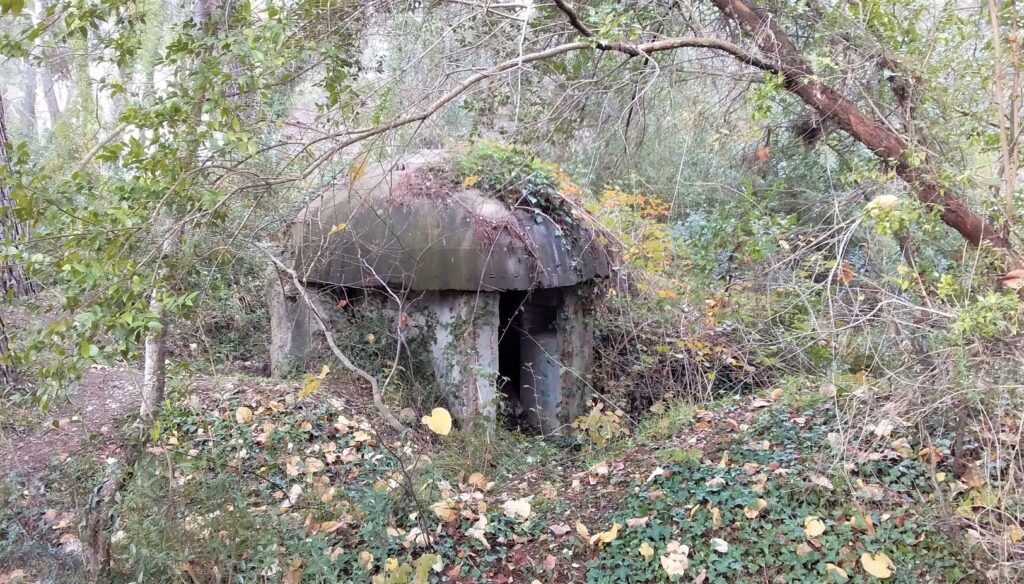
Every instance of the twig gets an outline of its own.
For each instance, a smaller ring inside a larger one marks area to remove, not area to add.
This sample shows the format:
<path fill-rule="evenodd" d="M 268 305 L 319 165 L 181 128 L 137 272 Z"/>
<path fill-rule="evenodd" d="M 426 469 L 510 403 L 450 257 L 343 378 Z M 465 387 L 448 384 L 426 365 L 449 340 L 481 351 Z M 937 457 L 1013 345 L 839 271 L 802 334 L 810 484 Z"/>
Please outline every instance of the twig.
<path fill-rule="evenodd" d="M 371 387 L 374 404 L 380 414 L 391 427 L 399 431 L 404 431 L 408 430 L 393 414 L 384 402 L 377 379 L 372 375 L 352 362 L 340 349 L 335 342 L 327 325 L 297 273 L 279 260 L 274 254 L 257 244 L 257 248 L 264 252 L 277 268 L 290 276 L 300 295 L 305 303 L 311 311 L 332 352 L 345 368 L 367 381 Z"/>
<path fill-rule="evenodd" d="M 78 164 L 74 169 L 73 174 L 82 171 L 100 151 L 104 147 L 120 136 L 127 127 L 128 123 L 121 123 L 89 151 Z"/>

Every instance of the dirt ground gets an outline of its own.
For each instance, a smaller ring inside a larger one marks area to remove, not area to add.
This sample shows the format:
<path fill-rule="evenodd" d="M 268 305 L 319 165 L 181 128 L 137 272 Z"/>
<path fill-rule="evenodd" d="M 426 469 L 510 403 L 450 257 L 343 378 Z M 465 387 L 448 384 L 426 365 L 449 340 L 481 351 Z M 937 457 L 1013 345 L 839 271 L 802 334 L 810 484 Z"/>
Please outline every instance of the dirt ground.
<path fill-rule="evenodd" d="M 140 403 L 138 389 L 139 373 L 130 369 L 101 366 L 94 366 L 84 373 L 81 380 L 69 394 L 67 402 L 40 419 L 39 423 L 21 425 L 0 429 L 0 478 L 12 475 L 29 476 L 44 470 L 49 463 L 63 460 L 73 454 L 86 452 L 99 458 L 116 455 L 119 418 L 134 411 Z M 31 411 L 31 418 L 38 417 L 38 411 Z"/>

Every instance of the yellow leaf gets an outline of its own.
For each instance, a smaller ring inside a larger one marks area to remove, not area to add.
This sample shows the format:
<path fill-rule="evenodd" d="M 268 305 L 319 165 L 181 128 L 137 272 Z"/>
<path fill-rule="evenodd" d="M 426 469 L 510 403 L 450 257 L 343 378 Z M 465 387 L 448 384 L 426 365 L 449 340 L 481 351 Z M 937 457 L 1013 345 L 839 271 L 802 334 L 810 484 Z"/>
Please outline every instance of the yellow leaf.
<path fill-rule="evenodd" d="M 364 175 L 368 161 L 368 157 L 366 154 L 362 154 L 357 157 L 348 173 L 349 180 L 354 181 L 359 179 Z"/>
<path fill-rule="evenodd" d="M 445 499 L 436 503 L 431 506 L 431 509 L 437 517 L 446 522 L 450 522 L 454 521 L 459 517 L 453 501 L 449 499 Z"/>
<path fill-rule="evenodd" d="M 486 476 L 479 472 L 474 472 L 468 477 L 467 481 L 467 485 L 475 488 L 481 490 L 485 490 L 488 483 Z"/>
<path fill-rule="evenodd" d="M 582 522 L 578 520 L 575 527 L 578 534 L 582 538 L 589 540 L 590 536 L 589 530 Z"/>
<path fill-rule="evenodd" d="M 773 401 L 777 401 L 783 397 L 784 391 L 780 388 L 775 388 L 771 393 L 769 398 Z"/>
<path fill-rule="evenodd" d="M 249 407 L 241 406 L 236 410 L 235 415 L 236 421 L 240 424 L 246 424 L 252 421 L 253 416 L 253 412 Z"/>
<path fill-rule="evenodd" d="M 767 505 L 767 501 L 762 498 L 757 500 L 757 508 L 744 508 L 744 515 L 749 519 L 754 519 L 759 515 L 760 511 L 764 509 Z"/>
<path fill-rule="evenodd" d="M 594 545 L 596 544 L 598 548 L 615 540 L 622 525 L 616 522 L 609 530 L 595 534 L 590 539 L 590 544 Z"/>
<path fill-rule="evenodd" d="M 314 457 L 307 457 L 304 462 L 307 472 L 314 473 L 320 472 L 325 468 L 325 464 L 320 460 Z"/>
<path fill-rule="evenodd" d="M 1017 543 L 1024 539 L 1024 530 L 1016 526 L 1012 526 L 1006 530 L 1005 534 L 1007 539 L 1012 543 Z"/>
<path fill-rule="evenodd" d="M 892 576 L 895 567 L 889 557 L 885 553 L 871 554 L 866 552 L 861 555 L 860 562 L 865 571 L 879 579 L 886 579 Z"/>
<path fill-rule="evenodd" d="M 468 187 L 472 187 L 479 181 L 479 177 L 475 175 L 470 175 L 465 178 L 463 182 L 463 186 Z"/>
<path fill-rule="evenodd" d="M 429 416 L 423 416 L 421 421 L 433 432 L 440 435 L 448 435 L 452 427 L 452 418 L 450 413 L 444 408 L 434 408 Z"/>
<path fill-rule="evenodd" d="M 652 546 L 647 542 L 643 542 L 639 547 L 638 551 L 645 559 L 649 559 L 653 556 L 655 552 Z"/>
<path fill-rule="evenodd" d="M 809 538 L 814 538 L 822 535 L 826 528 L 824 522 L 816 516 L 807 516 L 804 521 L 804 527 L 805 535 Z"/>
<path fill-rule="evenodd" d="M 315 377 L 307 379 L 302 390 L 297 394 L 300 399 L 307 397 L 318 390 L 321 384 L 321 380 Z"/>
<path fill-rule="evenodd" d="M 393 557 L 388 557 L 385 562 L 385 571 L 389 572 L 393 572 L 399 569 L 399 561 Z"/>
<path fill-rule="evenodd" d="M 302 399 L 309 396 L 320 388 L 322 382 L 330 372 L 330 368 L 326 365 L 324 365 L 319 374 L 306 374 L 304 380 L 304 387 L 298 394 L 298 398 Z"/>
<path fill-rule="evenodd" d="M 372 570 L 374 563 L 374 556 L 369 552 L 364 550 L 360 552 L 359 557 L 359 564 L 364 570 L 368 571 Z"/>
<path fill-rule="evenodd" d="M 715 507 L 710 510 L 711 513 L 713 526 L 718 527 L 722 526 L 722 521 L 720 508 Z"/>
<path fill-rule="evenodd" d="M 849 580 L 848 574 L 843 568 L 831 563 L 827 563 L 825 569 L 827 577 L 828 575 L 834 582 L 843 583 Z"/>

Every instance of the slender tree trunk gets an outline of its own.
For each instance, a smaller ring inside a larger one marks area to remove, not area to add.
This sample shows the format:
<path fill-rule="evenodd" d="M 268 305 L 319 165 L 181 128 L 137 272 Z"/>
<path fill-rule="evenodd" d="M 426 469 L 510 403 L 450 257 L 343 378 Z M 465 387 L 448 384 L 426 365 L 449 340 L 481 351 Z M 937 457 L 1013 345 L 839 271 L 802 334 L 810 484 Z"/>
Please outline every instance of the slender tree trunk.
<path fill-rule="evenodd" d="M 776 60 L 785 88 L 800 98 L 803 102 L 867 147 L 883 162 L 914 189 L 919 200 L 927 205 L 941 207 L 941 219 L 973 245 L 986 244 L 1008 253 L 1011 263 L 1019 265 L 1020 261 L 1012 251 L 1010 241 L 989 222 L 972 211 L 964 200 L 949 188 L 941 184 L 934 173 L 925 166 L 915 164 L 912 150 L 899 135 L 863 112 L 858 106 L 815 77 L 813 69 L 797 50 L 789 38 L 779 27 L 776 18 L 750 0 L 710 0 L 724 15 L 738 24 L 764 53 Z"/>
<path fill-rule="evenodd" d="M 61 112 L 55 89 L 54 72 L 54 59 L 55 51 L 50 51 L 44 50 L 43 54 L 46 59 L 39 71 L 41 86 L 46 105 L 48 117 L 51 128 L 55 125 L 60 117 Z M 52 0 L 39 0 L 39 15 L 45 15 L 47 8 Z"/>
<path fill-rule="evenodd" d="M 167 323 L 161 297 L 164 289 L 160 282 L 168 276 L 166 265 L 159 268 L 149 300 L 149 310 L 160 327 L 156 330 L 148 330 L 144 343 L 144 355 L 143 378 L 141 394 L 140 416 L 145 420 L 152 420 L 157 409 L 164 399 L 166 380 L 166 347 Z M 163 263 L 175 252 L 182 237 L 183 226 L 179 224 L 173 226 L 161 245 L 160 257 L 159 261 Z"/>
<path fill-rule="evenodd" d="M 55 125 L 60 117 L 61 112 L 54 85 L 54 77 L 52 72 L 48 68 L 44 67 L 40 73 L 42 90 L 47 108 L 47 112 L 51 127 Z"/>
<path fill-rule="evenodd" d="M 0 243 L 16 243 L 24 239 L 24 229 L 15 213 L 14 201 L 12 199 L 8 173 L 12 170 L 8 149 L 8 136 L 6 128 L 3 96 L 0 92 Z M 0 262 L 0 297 L 28 295 L 34 293 L 34 285 L 26 276 L 21 266 L 12 261 L 4 260 Z M 0 316 L 0 379 L 6 386 L 12 386 L 18 381 L 11 359 L 8 335 L 5 322 Z"/>
<path fill-rule="evenodd" d="M 4 176 L 12 170 L 8 150 L 8 135 L 5 121 L 3 97 L 0 93 L 0 242 L 19 242 L 25 238 L 24 228 L 15 213 L 8 176 Z M 0 265 L 0 295 L 12 294 L 16 296 L 28 295 L 34 293 L 34 285 L 26 276 L 20 265 L 9 261 L 3 261 Z"/>
<path fill-rule="evenodd" d="M 23 106 L 25 118 L 25 124 L 28 130 L 29 135 L 34 139 L 37 131 L 37 113 L 36 108 L 37 86 L 37 72 L 35 67 L 30 63 L 28 63 L 25 72 L 25 90 Z"/>

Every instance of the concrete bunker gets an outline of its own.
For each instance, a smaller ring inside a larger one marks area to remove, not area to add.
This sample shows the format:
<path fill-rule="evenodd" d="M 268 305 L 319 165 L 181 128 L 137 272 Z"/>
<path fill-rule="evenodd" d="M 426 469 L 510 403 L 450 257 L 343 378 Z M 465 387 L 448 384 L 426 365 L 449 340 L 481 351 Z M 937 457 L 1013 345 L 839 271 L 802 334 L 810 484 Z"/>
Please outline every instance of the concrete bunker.
<path fill-rule="evenodd" d="M 400 324 L 400 334 L 419 338 L 434 379 L 454 416 L 464 425 L 479 420 L 492 425 L 502 404 L 519 426 L 546 434 L 565 433 L 589 399 L 593 336 L 587 316 L 594 299 L 595 281 L 609 276 L 609 252 L 595 232 L 553 185 L 532 185 L 527 198 L 516 191 L 488 192 L 454 179 L 446 169 L 453 155 L 444 151 L 434 151 L 369 166 L 359 178 L 331 185 L 301 211 L 284 232 L 284 253 L 309 290 L 317 292 L 319 314 L 336 329 L 345 328 L 347 310 L 375 311 Z M 308 308 L 285 278 L 277 278 L 270 287 L 272 367 L 277 371 L 304 353 L 319 334 Z"/>

